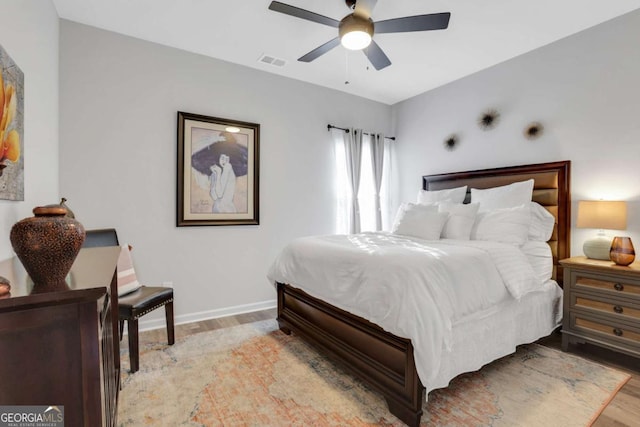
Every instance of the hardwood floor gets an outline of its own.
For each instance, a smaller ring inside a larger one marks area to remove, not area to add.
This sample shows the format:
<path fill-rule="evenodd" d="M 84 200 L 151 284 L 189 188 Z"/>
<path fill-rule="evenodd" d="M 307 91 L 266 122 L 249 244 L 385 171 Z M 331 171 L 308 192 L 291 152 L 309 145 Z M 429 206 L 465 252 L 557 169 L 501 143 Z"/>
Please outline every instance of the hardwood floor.
<path fill-rule="evenodd" d="M 589 359 L 598 363 L 624 371 L 632 375 L 631 380 L 624 385 L 593 425 L 595 427 L 635 427 L 640 426 L 640 360 L 635 358 L 590 345 L 571 345 L 570 353 Z M 272 309 L 187 324 L 176 325 L 176 338 L 199 333 L 267 319 L 274 319 L 276 315 L 276 308 Z M 166 332 L 164 328 L 140 333 L 140 340 L 158 341 L 166 340 Z M 560 350 L 561 338 L 559 333 L 555 333 L 550 336 L 539 341 L 543 345 Z M 123 340 L 121 345 L 126 345 L 126 340 Z"/>
<path fill-rule="evenodd" d="M 183 337 L 199 333 L 236 326 L 238 325 L 276 318 L 277 314 L 276 308 L 259 311 L 232 316 L 213 319 L 198 322 L 176 325 L 175 330 L 176 338 Z M 153 330 L 140 332 L 139 339 L 147 341 L 166 341 L 166 330 L 163 328 Z M 121 342 L 121 346 L 127 346 L 126 337 Z"/>

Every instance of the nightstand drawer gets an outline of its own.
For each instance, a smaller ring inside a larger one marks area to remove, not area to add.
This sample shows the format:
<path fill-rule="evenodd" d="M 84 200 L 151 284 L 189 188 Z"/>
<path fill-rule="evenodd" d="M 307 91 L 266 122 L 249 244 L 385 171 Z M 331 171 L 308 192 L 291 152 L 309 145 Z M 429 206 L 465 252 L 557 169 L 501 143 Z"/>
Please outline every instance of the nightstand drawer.
<path fill-rule="evenodd" d="M 619 324 L 615 322 L 611 322 L 595 318 L 590 318 L 577 313 L 571 313 L 571 329 L 581 329 L 589 333 L 603 334 L 612 338 L 639 346 L 640 346 L 640 330 L 629 326 L 625 324 Z"/>
<path fill-rule="evenodd" d="M 627 321 L 636 322 L 640 325 L 640 306 L 628 302 L 624 300 L 619 300 L 603 298 L 587 294 L 575 293 L 571 293 L 571 307 L 579 308 L 597 312 L 604 314 L 611 314 L 619 316 Z"/>
<path fill-rule="evenodd" d="M 636 283 L 630 283 L 631 281 L 624 278 L 607 277 L 601 274 L 597 275 L 584 272 L 573 272 L 575 276 L 571 282 L 571 287 L 575 289 L 596 290 L 602 290 L 617 294 L 618 294 L 622 297 L 629 297 L 640 298 L 640 284 Z"/>

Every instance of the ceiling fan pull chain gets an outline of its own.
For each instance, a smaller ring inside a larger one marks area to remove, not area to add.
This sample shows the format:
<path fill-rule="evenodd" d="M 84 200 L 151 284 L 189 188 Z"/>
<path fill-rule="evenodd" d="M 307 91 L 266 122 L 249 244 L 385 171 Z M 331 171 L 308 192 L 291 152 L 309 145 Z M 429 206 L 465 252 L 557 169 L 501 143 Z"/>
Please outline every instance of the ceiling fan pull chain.
<path fill-rule="evenodd" d="M 345 80 L 344 84 L 346 85 L 350 84 L 348 77 L 348 65 L 349 53 L 345 48 Z"/>

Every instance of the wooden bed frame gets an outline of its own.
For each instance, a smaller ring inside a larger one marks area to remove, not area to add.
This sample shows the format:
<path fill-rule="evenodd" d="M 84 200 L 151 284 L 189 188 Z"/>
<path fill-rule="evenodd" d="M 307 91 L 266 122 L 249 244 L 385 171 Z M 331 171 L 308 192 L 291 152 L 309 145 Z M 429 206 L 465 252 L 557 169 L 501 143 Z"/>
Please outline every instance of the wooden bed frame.
<path fill-rule="evenodd" d="M 325 354 L 342 365 L 385 397 L 391 413 L 410 426 L 419 426 L 424 398 L 424 388 L 417 374 L 411 341 L 391 334 L 371 322 L 340 309 L 287 284 L 277 283 L 278 320 L 281 331 L 289 334 L 293 331 L 321 350 Z M 570 161 L 557 162 L 434 175 L 423 176 L 423 190 L 437 190 L 467 185 L 474 188 L 488 188 L 534 178 L 533 200 L 546 207 L 556 218 L 556 224 L 552 238 L 549 242 L 554 256 L 554 277 L 561 285 L 562 273 L 558 261 L 569 256 L 570 206 Z"/>

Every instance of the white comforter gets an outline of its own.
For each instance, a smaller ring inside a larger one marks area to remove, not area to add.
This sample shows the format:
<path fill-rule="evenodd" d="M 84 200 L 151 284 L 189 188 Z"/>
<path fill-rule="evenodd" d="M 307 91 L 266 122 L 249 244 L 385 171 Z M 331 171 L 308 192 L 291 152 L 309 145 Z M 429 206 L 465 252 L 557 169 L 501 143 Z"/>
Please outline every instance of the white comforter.
<path fill-rule="evenodd" d="M 412 340 L 418 373 L 424 386 L 429 390 L 432 381 L 437 375 L 443 350 L 451 345 L 451 325 L 460 318 L 491 307 L 508 298 L 518 298 L 540 286 L 524 254 L 515 246 L 495 242 L 442 240 L 430 241 L 384 233 L 364 233 L 353 235 L 337 235 L 308 237 L 295 240 L 285 247 L 269 269 L 268 277 L 271 282 L 287 283 L 331 304 L 373 322 L 389 332 Z"/>

